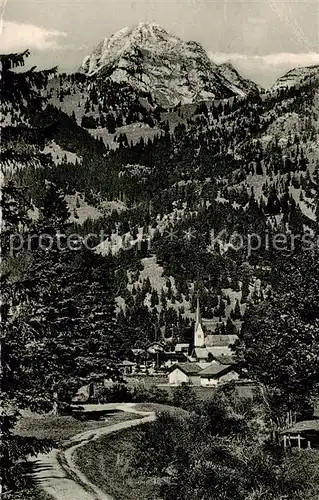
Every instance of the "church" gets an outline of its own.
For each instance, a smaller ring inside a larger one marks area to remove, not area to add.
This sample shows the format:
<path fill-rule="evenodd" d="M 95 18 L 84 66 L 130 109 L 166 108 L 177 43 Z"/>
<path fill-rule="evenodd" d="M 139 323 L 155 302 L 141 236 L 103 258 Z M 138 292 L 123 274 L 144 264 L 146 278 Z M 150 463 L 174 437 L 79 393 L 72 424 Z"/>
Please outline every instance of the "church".
<path fill-rule="evenodd" d="M 200 310 L 199 298 L 197 304 L 194 332 L 194 346 L 191 353 L 187 355 L 187 362 L 179 363 L 171 367 L 168 377 L 169 385 L 178 385 L 183 382 L 189 383 L 202 386 L 215 386 L 221 383 L 231 380 L 238 380 L 238 376 L 232 356 L 231 345 L 238 339 L 237 335 L 216 335 L 210 334 L 205 336 Z M 186 357 L 186 345 L 189 350 L 189 344 L 177 344 L 175 348 L 176 352 L 181 352 L 183 349 Z"/>
<path fill-rule="evenodd" d="M 215 335 L 210 333 L 205 336 L 202 318 L 201 317 L 199 297 L 197 300 L 197 304 L 194 331 L 193 349 L 191 353 L 189 353 L 187 357 L 189 362 L 210 362 L 214 360 L 227 363 L 230 363 L 232 359 L 232 351 L 230 347 L 237 339 L 238 335 Z M 175 352 L 189 352 L 189 344 L 177 344 L 175 347 Z"/>

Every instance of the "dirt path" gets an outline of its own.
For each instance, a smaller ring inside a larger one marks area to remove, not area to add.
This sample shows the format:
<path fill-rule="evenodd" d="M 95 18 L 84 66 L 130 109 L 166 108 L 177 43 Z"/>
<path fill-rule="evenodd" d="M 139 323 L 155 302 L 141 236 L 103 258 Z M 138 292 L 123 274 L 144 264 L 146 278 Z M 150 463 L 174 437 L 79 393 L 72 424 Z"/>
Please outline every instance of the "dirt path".
<path fill-rule="evenodd" d="M 78 469 L 74 461 L 74 455 L 77 449 L 90 441 L 94 440 L 117 431 L 150 422 L 155 420 L 155 414 L 151 412 L 136 410 L 133 403 L 124 403 L 120 404 L 88 405 L 84 406 L 87 411 L 99 409 L 112 409 L 141 415 L 141 418 L 129 420 L 92 430 L 86 431 L 76 435 L 66 443 L 63 450 L 54 449 L 48 454 L 43 454 L 39 455 L 33 460 L 34 470 L 34 478 L 39 487 L 43 489 L 56 500 L 113 500 L 113 498 L 102 491 L 88 480 L 84 474 Z"/>

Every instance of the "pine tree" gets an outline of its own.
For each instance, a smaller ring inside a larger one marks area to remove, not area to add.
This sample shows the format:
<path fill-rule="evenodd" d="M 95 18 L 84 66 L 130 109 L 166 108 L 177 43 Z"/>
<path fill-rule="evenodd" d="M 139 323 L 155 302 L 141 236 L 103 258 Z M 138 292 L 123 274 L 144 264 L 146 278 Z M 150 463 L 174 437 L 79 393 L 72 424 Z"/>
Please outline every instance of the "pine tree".
<path fill-rule="evenodd" d="M 237 298 L 236 301 L 234 309 L 232 316 L 232 319 L 236 320 L 241 319 L 241 312 L 239 302 Z"/>
<path fill-rule="evenodd" d="M 155 288 L 152 292 L 151 297 L 151 307 L 155 307 L 159 304 L 159 300 L 158 293 L 156 289 Z"/>
<path fill-rule="evenodd" d="M 42 347 L 34 361 L 42 365 L 42 370 L 45 375 L 45 387 L 54 404 L 54 410 L 57 411 L 58 402 L 69 403 L 76 390 L 87 381 L 95 380 L 99 377 L 106 378 L 115 374 L 111 361 L 117 343 L 116 326 L 114 322 L 114 301 L 112 289 L 115 283 L 112 267 L 109 261 L 84 248 L 78 240 L 76 247 L 72 247 L 67 238 L 60 236 L 67 233 L 69 215 L 64 198 L 60 192 L 55 192 L 53 185 L 49 184 L 37 227 L 38 237 L 37 246 L 33 249 L 31 261 L 25 272 L 24 285 L 30 296 L 27 309 L 23 315 L 23 322 L 34 330 Z M 48 248 L 42 244 L 42 235 L 49 237 L 50 244 Z"/>
<path fill-rule="evenodd" d="M 317 164 L 315 169 L 314 176 L 315 198 L 314 196 L 314 200 L 315 204 L 314 211 L 315 215 L 317 224 L 317 231 L 318 233 L 319 215 L 319 164 Z"/>
<path fill-rule="evenodd" d="M 167 301 L 164 289 L 162 289 L 161 292 L 160 300 L 162 308 L 165 309 L 167 304 Z"/>
<path fill-rule="evenodd" d="M 242 284 L 241 293 L 241 303 L 245 303 L 249 294 L 250 290 L 249 289 L 249 280 L 245 277 L 243 280 Z"/>
<path fill-rule="evenodd" d="M 1 307 L 1 409 L 1 430 L 2 434 L 1 453 L 2 475 L 2 490 L 4 494 L 21 489 L 25 486 L 25 477 L 21 469 L 27 455 L 45 451 L 50 443 L 39 442 L 36 438 L 25 438 L 14 435 L 12 430 L 19 416 L 19 409 L 26 407 L 42 410 L 46 408 L 46 396 L 40 383 L 42 379 L 37 366 L 33 362 L 33 354 L 39 349 L 32 326 L 25 325 L 21 319 L 29 298 L 21 276 L 21 262 L 25 262 L 27 257 L 24 246 L 14 252 L 10 251 L 9 245 L 10 237 L 20 236 L 24 240 L 30 225 L 27 212 L 30 205 L 22 190 L 9 181 L 2 189 L 2 226 L 4 230 L 1 236 L 2 266 L 1 285 L 2 298 Z M 0 55 L 1 73 L 1 104 L 2 110 L 8 105 L 12 112 L 16 114 L 15 127 L 2 126 L 1 163 L 5 166 L 17 162 L 24 166 L 35 162 L 39 155 L 39 149 L 43 145 L 41 136 L 38 131 L 28 128 L 28 120 L 32 112 L 41 110 L 44 100 L 39 91 L 45 88 L 49 76 L 55 70 L 38 72 L 33 69 L 25 72 L 15 72 L 14 69 L 24 65 L 25 58 L 29 56 L 29 51 L 19 54 Z"/>

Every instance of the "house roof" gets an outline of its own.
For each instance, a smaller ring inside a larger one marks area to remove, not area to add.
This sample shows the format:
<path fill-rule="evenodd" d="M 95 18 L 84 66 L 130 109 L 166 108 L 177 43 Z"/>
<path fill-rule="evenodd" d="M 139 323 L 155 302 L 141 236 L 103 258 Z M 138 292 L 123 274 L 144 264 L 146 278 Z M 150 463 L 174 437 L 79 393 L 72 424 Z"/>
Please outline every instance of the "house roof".
<path fill-rule="evenodd" d="M 215 360 L 219 362 L 220 364 L 225 365 L 232 365 L 236 364 L 235 360 L 234 359 L 231 355 L 224 354 L 220 354 L 222 355 L 214 356 Z"/>
<path fill-rule="evenodd" d="M 165 345 L 163 343 L 159 342 L 153 342 L 149 344 L 148 344 L 146 348 L 149 352 L 151 349 L 155 350 L 164 351 L 165 347 Z"/>
<path fill-rule="evenodd" d="M 167 358 L 170 359 L 182 360 L 187 358 L 187 353 L 180 351 L 174 352 L 176 351 L 165 351 L 164 353 Z"/>
<path fill-rule="evenodd" d="M 186 362 L 184 363 L 179 363 L 172 366 L 170 370 L 170 373 L 176 369 L 178 369 L 180 370 L 187 375 L 194 375 L 199 373 L 202 369 L 200 366 L 195 363 L 192 363 Z"/>
<path fill-rule="evenodd" d="M 293 433 L 293 434 L 297 433 L 308 432 L 318 432 L 319 434 L 319 419 L 315 420 L 307 420 L 298 422 L 293 426 L 286 429 L 281 432 L 283 434 L 288 434 Z"/>
<path fill-rule="evenodd" d="M 205 343 L 208 347 L 219 346 L 223 346 L 227 347 L 232 344 L 238 339 L 238 335 L 216 335 L 210 334 L 212 335 L 207 335 L 205 339 Z"/>
<path fill-rule="evenodd" d="M 145 351 L 146 350 L 139 348 L 134 349 L 136 348 L 132 349 L 131 350 L 134 355 L 138 355 L 144 353 Z"/>
<path fill-rule="evenodd" d="M 201 361 L 197 362 L 197 365 L 200 366 L 202 370 L 203 370 L 209 366 L 210 366 L 212 362 L 210 361 L 211 362 L 206 362 Z"/>
<path fill-rule="evenodd" d="M 125 366 L 123 367 L 128 366 L 134 366 L 137 364 L 135 363 L 134 363 L 128 360 L 125 360 L 123 361 L 119 363 L 118 362 L 118 366 L 123 366 L 121 367 Z"/>
<path fill-rule="evenodd" d="M 200 377 L 216 377 L 226 371 L 228 371 L 233 368 L 232 365 L 222 365 L 214 363 L 212 363 L 212 364 L 203 370 L 199 373 Z"/>

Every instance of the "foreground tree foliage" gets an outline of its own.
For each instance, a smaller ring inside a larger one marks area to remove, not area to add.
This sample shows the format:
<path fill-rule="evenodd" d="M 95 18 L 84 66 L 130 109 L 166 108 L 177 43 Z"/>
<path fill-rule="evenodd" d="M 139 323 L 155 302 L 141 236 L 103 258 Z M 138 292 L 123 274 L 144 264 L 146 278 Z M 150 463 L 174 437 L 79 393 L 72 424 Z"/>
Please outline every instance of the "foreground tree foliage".
<path fill-rule="evenodd" d="M 79 387 L 96 380 L 115 377 L 116 373 L 113 364 L 118 333 L 114 318 L 114 282 L 112 261 L 97 255 L 82 245 L 81 241 L 68 238 L 68 220 L 69 214 L 63 194 L 55 190 L 54 186 L 49 184 L 33 238 L 33 249 L 27 266 L 23 275 L 23 284 L 28 294 L 28 302 L 20 317 L 20 321 L 37 336 L 36 348 L 33 357 L 33 365 L 38 367 L 42 377 L 41 387 L 45 390 L 49 399 L 55 398 L 55 412 L 58 401 L 68 404 L 71 398 Z"/>
<path fill-rule="evenodd" d="M 273 293 L 272 297 L 255 305 L 250 305 L 246 314 L 239 341 L 236 347 L 237 355 L 243 366 L 253 378 L 267 387 L 271 396 L 273 408 L 276 408 L 278 416 L 284 416 L 286 411 L 295 411 L 302 415 L 312 407 L 319 390 L 319 268 L 318 249 L 301 252 L 290 258 L 279 262 L 276 270 L 273 274 Z"/>
<path fill-rule="evenodd" d="M 23 408 L 39 412 L 51 411 L 56 412 L 67 407 L 79 387 L 94 380 L 118 376 L 112 365 L 117 339 L 117 330 L 114 320 L 114 273 L 112 260 L 105 259 L 84 248 L 80 240 L 72 247 L 67 241 L 69 212 L 63 194 L 51 183 L 45 183 L 38 221 L 30 218 L 31 201 L 25 186 L 17 186 L 7 179 L 2 191 L 2 222 L 1 247 L 2 253 L 1 286 L 2 295 L 1 310 L 1 408 L 1 441 L 2 485 L 4 498 L 10 498 L 28 485 L 23 467 L 27 456 L 50 450 L 52 443 L 15 435 L 14 426 Z M 19 113 L 19 122 L 5 130 L 5 154 L 2 159 L 5 168 L 8 162 L 18 162 L 22 167 L 41 160 L 40 150 L 43 144 L 28 124 L 28 113 L 41 108 L 43 99 L 39 92 L 45 85 L 50 72 L 37 72 L 33 70 L 17 74 L 11 69 L 23 64 L 26 54 L 1 56 L 3 104 L 10 105 Z M 23 151 L 17 155 L 21 138 L 26 129 L 28 132 Z"/>
<path fill-rule="evenodd" d="M 19 408 L 29 406 L 31 398 L 37 408 L 41 407 L 42 398 L 39 394 L 38 380 L 32 372 L 32 336 L 15 325 L 17 312 L 26 295 L 23 285 L 18 280 L 23 259 L 12 254 L 9 247 L 10 236 L 27 229 L 28 219 L 27 210 L 31 207 L 22 189 L 15 186 L 12 182 L 8 182 L 2 189 L 1 205 L 2 211 L 2 223 L 1 242 L 2 258 L 1 281 L 2 300 L 1 307 L 1 362 L 2 368 L 1 379 L 1 433 L 2 490 L 5 498 L 13 490 L 20 490 L 27 484 L 23 470 L 23 463 L 26 457 L 48 449 L 51 443 L 21 437 L 14 435 L 13 429 L 19 415 Z M 20 125 L 2 127 L 2 142 L 1 161 L 4 166 L 9 162 L 20 162 L 26 166 L 36 158 L 38 148 L 31 130 L 32 139 L 28 135 L 25 125 L 29 108 L 37 109 L 41 108 L 43 100 L 38 91 L 45 86 L 48 77 L 53 71 L 37 72 L 33 69 L 24 73 L 17 73 L 13 70 L 19 66 L 23 66 L 25 58 L 30 54 L 27 50 L 22 54 L 1 55 L 1 106 L 10 106 L 19 113 Z M 11 392 L 12 383 L 15 387 L 14 396 Z M 24 147 L 20 148 L 24 141 Z"/>
<path fill-rule="evenodd" d="M 268 429 L 261 425 L 260 417 L 264 408 L 253 401 L 239 401 L 228 391 L 218 390 L 212 400 L 198 405 L 195 412 L 178 415 L 164 413 L 159 416 L 157 421 L 143 430 L 136 445 L 132 463 L 133 473 L 158 479 L 160 486 L 160 497 L 169 500 L 255 500 L 259 499 L 276 500 L 287 498 L 294 500 L 311 500 L 319 491 L 319 479 L 318 456 L 314 453 L 305 451 L 297 454 L 287 454 L 278 446 L 267 441 Z"/>

